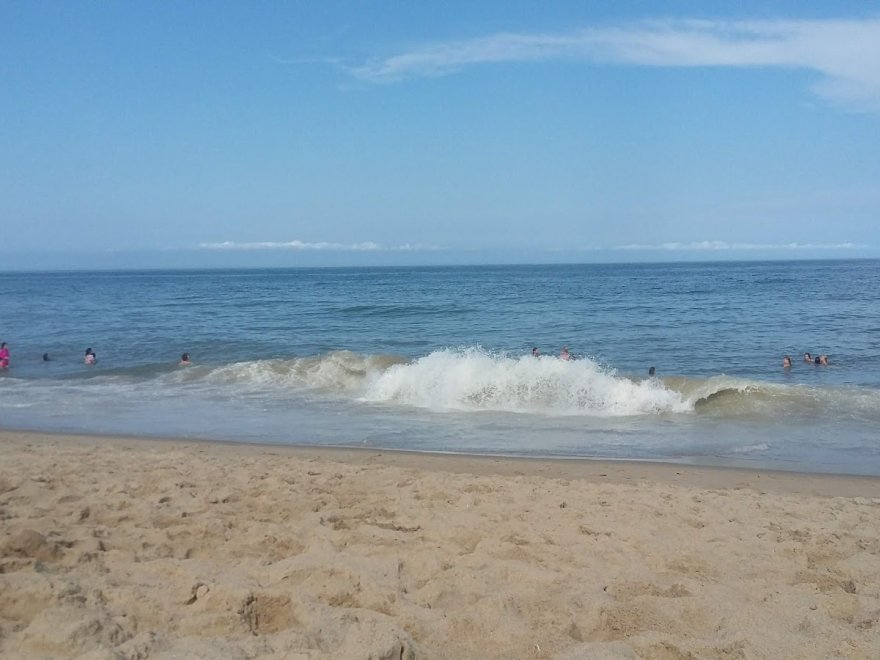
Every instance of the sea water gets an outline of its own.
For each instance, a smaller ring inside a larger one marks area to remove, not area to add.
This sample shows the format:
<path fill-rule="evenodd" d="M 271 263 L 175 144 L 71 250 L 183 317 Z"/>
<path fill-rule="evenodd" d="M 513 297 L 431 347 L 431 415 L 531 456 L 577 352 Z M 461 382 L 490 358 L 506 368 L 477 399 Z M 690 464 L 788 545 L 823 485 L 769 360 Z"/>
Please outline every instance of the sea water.
<path fill-rule="evenodd" d="M 880 262 L 873 260 L 844 261 L 390 268 L 1 273 L 0 338 L 11 346 L 11 367 L 0 375 L 0 426 L 6 428 L 208 438 L 227 440 L 540 456 L 625 458 L 880 475 Z M 828 367 L 802 361 L 806 352 L 829 355 Z M 82 355 L 89 346 L 97 353 L 97 365 L 84 365 Z M 189 352 L 193 366 L 177 366 L 182 352 Z M 575 357 L 568 362 L 557 357 L 565 345 Z M 782 356 L 791 355 L 794 367 L 782 369 Z"/>

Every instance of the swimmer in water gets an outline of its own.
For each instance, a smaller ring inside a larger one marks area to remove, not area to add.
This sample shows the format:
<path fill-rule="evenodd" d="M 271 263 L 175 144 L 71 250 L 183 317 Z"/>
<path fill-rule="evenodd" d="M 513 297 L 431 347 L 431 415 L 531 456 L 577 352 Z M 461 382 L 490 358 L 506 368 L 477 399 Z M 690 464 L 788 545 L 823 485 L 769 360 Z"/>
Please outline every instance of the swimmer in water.
<path fill-rule="evenodd" d="M 790 356 L 785 355 L 783 359 L 783 368 L 786 369 L 790 369 L 792 366 L 792 362 Z"/>
<path fill-rule="evenodd" d="M 84 363 L 87 365 L 94 365 L 96 362 L 96 355 L 92 348 L 87 348 L 85 352 L 84 359 Z"/>
<path fill-rule="evenodd" d="M 191 365 L 190 359 L 188 353 L 183 353 L 180 360 L 179 365 L 182 366 L 186 366 Z"/>

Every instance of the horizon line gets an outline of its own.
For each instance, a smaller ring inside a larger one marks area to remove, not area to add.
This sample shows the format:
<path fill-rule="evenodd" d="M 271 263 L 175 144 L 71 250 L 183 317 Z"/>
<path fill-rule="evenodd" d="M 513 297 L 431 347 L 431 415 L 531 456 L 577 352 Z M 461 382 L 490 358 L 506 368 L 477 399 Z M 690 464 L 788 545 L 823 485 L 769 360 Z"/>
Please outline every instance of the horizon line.
<path fill-rule="evenodd" d="M 144 266 L 122 267 L 115 266 L 99 267 L 66 267 L 6 269 L 0 268 L 0 275 L 27 274 L 100 273 L 127 272 L 173 272 L 228 271 L 293 270 L 346 270 L 387 269 L 404 268 L 408 269 L 459 268 L 501 268 L 505 267 L 596 266 L 665 265 L 783 263 L 869 261 L 880 261 L 880 255 L 874 256 L 775 258 L 680 259 L 602 261 L 531 261 L 413 264 L 376 264 L 344 265 L 334 264 L 243 266 L 206 265 L 200 266 Z"/>

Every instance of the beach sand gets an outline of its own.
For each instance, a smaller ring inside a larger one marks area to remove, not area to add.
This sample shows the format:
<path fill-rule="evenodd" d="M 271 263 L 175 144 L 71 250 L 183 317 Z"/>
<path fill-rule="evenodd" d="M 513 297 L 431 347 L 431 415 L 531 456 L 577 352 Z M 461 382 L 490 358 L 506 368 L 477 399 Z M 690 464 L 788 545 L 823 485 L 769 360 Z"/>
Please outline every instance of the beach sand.
<path fill-rule="evenodd" d="M 876 658 L 880 655 L 880 479 L 620 462 L 518 460 L 162 440 L 72 436 L 0 431 L 0 657 L 11 658 L 673 658 Z"/>

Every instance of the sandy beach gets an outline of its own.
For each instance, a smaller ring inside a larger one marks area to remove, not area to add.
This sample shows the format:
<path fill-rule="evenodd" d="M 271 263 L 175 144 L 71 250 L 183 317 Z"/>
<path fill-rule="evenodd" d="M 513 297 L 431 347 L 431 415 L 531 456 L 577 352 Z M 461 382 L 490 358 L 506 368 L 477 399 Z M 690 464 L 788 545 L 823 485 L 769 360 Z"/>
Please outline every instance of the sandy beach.
<path fill-rule="evenodd" d="M 7 658 L 843 658 L 876 658 L 880 647 L 880 479 L 622 462 L 518 460 L 165 440 L 73 436 L 0 431 L 0 656 Z"/>

